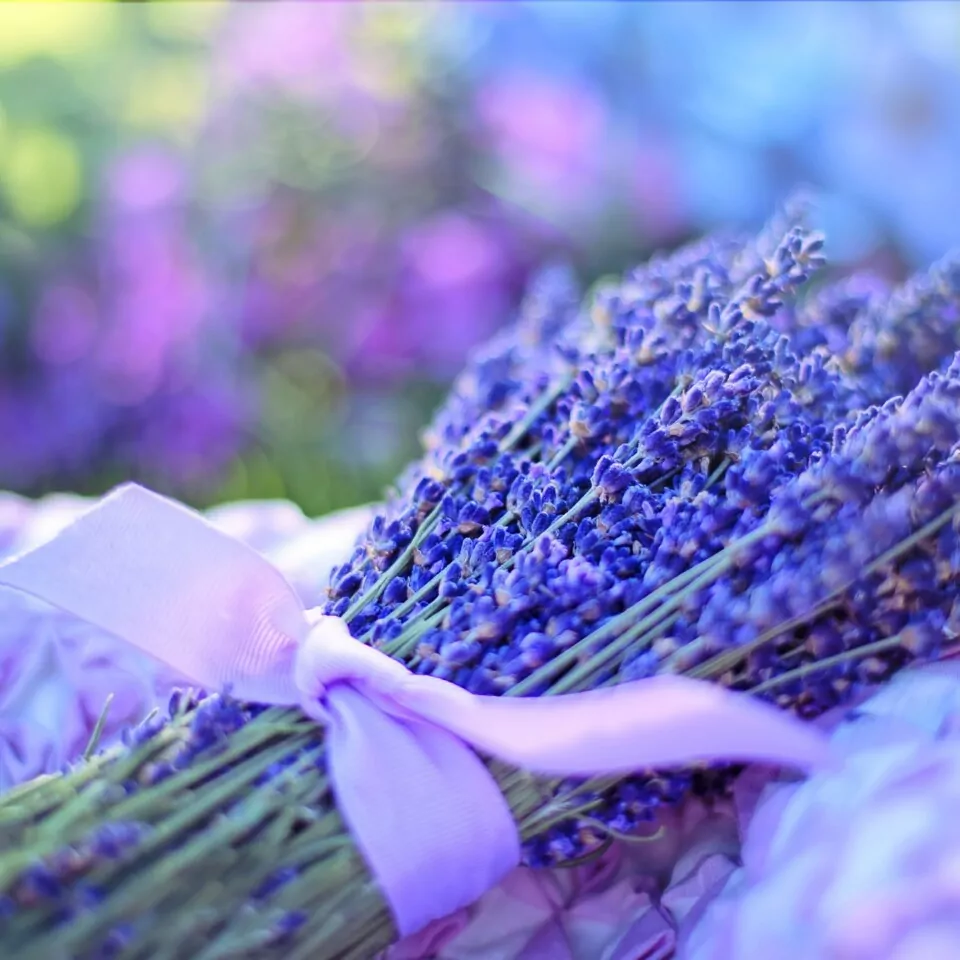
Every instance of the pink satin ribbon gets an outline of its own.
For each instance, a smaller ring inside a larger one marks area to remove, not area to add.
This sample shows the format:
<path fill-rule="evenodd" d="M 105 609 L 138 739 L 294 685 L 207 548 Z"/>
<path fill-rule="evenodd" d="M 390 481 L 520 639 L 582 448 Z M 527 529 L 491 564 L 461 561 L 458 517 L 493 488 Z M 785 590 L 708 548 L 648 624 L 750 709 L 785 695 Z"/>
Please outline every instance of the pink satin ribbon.
<path fill-rule="evenodd" d="M 401 936 L 476 900 L 520 862 L 520 841 L 513 818 L 499 788 L 474 750 L 536 773 L 563 777 L 614 774 L 712 759 L 771 762 L 808 769 L 828 761 L 824 734 L 771 707 L 706 682 L 665 675 L 584 693 L 542 698 L 477 697 L 446 681 L 412 674 L 402 664 L 352 638 L 342 620 L 306 610 L 281 574 L 254 550 L 214 528 L 197 513 L 133 484 L 119 488 L 47 543 L 0 566 L 0 583 L 24 591 L 117 635 L 208 690 L 229 688 L 237 698 L 266 704 L 298 705 L 325 726 L 329 771 L 338 806 L 393 913 Z"/>

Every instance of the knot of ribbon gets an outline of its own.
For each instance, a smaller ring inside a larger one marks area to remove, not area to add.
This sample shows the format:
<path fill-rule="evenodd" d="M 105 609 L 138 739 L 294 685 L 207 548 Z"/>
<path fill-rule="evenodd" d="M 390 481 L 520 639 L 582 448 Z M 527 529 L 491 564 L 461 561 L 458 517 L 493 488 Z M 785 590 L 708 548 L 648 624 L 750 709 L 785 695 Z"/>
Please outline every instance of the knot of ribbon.
<path fill-rule="evenodd" d="M 118 488 L 48 542 L 0 566 L 0 583 L 30 594 L 102 628 L 170 666 L 187 679 L 209 690 L 228 688 L 242 701 L 297 706 L 324 725 L 328 768 L 338 808 L 389 905 L 401 936 L 476 900 L 520 862 L 520 840 L 515 821 L 499 788 L 479 756 L 485 754 L 539 775 L 568 777 L 612 775 L 703 760 L 762 761 L 808 769 L 828 761 L 827 739 L 819 731 L 763 703 L 705 682 L 666 675 L 559 697 L 521 698 L 476 696 L 445 680 L 412 674 L 403 664 L 353 638 L 342 620 L 305 608 L 278 570 L 248 546 L 217 530 L 196 512 L 133 484 Z"/>
<path fill-rule="evenodd" d="M 325 725 L 331 716 L 326 708 L 331 691 L 339 684 L 348 684 L 376 701 L 388 712 L 394 711 L 403 698 L 402 692 L 412 675 L 403 664 L 355 640 L 341 618 L 323 615 L 319 610 L 307 610 L 304 616 L 309 629 L 297 646 L 293 664 L 293 678 L 299 697 L 299 703 L 305 713 Z"/>

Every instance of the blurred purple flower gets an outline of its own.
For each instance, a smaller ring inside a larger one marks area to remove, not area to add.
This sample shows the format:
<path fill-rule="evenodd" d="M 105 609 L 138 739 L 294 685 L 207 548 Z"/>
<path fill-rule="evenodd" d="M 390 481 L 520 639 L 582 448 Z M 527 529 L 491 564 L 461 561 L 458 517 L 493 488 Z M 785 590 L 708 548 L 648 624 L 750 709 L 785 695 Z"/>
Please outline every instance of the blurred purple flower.
<path fill-rule="evenodd" d="M 170 152 L 156 148 L 144 147 L 121 156 L 108 172 L 106 187 L 109 196 L 115 208 L 132 213 L 139 211 L 157 210 L 161 211 L 178 201 L 183 202 L 186 188 L 186 173 L 180 158 Z"/>
<path fill-rule="evenodd" d="M 52 366 L 68 365 L 84 359 L 91 351 L 96 341 L 99 320 L 97 303 L 87 290 L 78 284 L 67 281 L 54 281 L 41 295 L 30 331 L 32 346 L 37 357 L 43 362 Z"/>
<path fill-rule="evenodd" d="M 13 261 L 0 283 L 0 427 L 6 442 L 0 484 L 25 489 L 101 484 L 108 474 L 147 472 L 152 482 L 188 498 L 207 494 L 239 457 L 274 440 L 263 414 L 273 355 L 307 346 L 327 353 L 344 405 L 369 388 L 402 391 L 409 380 L 445 380 L 513 309 L 533 268 L 562 251 L 595 276 L 720 221 L 753 219 L 801 179 L 824 191 L 826 222 L 841 260 L 890 249 L 894 270 L 960 242 L 953 144 L 960 130 L 960 75 L 952 45 L 958 14 L 949 4 L 817 5 L 618 4 L 591 7 L 527 4 L 436 5 L 404 21 L 386 7 L 320 4 L 235 4 L 196 49 L 151 41 L 153 25 L 142 23 L 143 70 L 197 68 L 196 116 L 176 130 L 129 129 L 110 96 L 98 101 L 84 82 L 52 81 L 68 112 L 89 118 L 91 136 L 76 142 L 95 184 L 71 221 L 35 238 L 28 271 Z M 0 99 L 18 102 L 18 71 L 0 71 Z M 313 407 L 326 418 L 326 383 L 307 384 Z M 179 430 L 187 411 L 204 422 L 198 436 Z M 338 446 L 329 453 L 332 464 L 351 456 Z M 278 473 L 286 479 L 301 465 L 282 463 Z M 104 62 L 123 77 L 128 67 Z"/>
<path fill-rule="evenodd" d="M 338 84 L 343 77 L 350 58 L 349 38 L 346 34 L 349 23 L 347 9 L 335 4 L 287 3 L 281 16 L 268 5 L 252 5 L 237 13 L 229 23 L 223 39 L 223 48 L 218 59 L 223 81 L 231 87 L 243 91 L 266 84 L 281 86 L 308 95 Z"/>
<path fill-rule="evenodd" d="M 511 176 L 519 177 L 525 187 L 533 185 L 556 206 L 574 205 L 591 200 L 602 185 L 600 174 L 607 154 L 603 144 L 607 123 L 607 113 L 602 99 L 584 82 L 570 83 L 534 72 L 518 72 L 493 77 L 478 93 L 477 108 L 483 139 L 491 142 L 500 162 Z"/>
<path fill-rule="evenodd" d="M 361 209 L 335 217 L 320 217 L 309 223 L 293 198 L 280 195 L 269 200 L 255 226 L 259 254 L 251 265 L 251 274 L 240 290 L 239 321 L 248 350 L 266 352 L 294 342 L 318 345 L 341 365 L 351 385 L 360 389 L 374 381 L 381 388 L 402 383 L 405 378 L 443 378 L 459 367 L 468 350 L 487 337 L 508 313 L 537 250 L 551 241 L 548 233 L 526 217 L 510 227 L 500 206 L 489 201 L 469 210 L 441 210 L 406 226 L 392 224 Z M 350 323 L 334 323 L 334 311 L 350 318 Z"/>
<path fill-rule="evenodd" d="M 169 152 L 144 148 L 119 157 L 107 176 L 107 203 L 99 214 L 101 233 L 86 266 L 79 262 L 45 280 L 28 333 L 27 377 L 22 372 L 0 388 L 0 423 L 12 454 L 0 469 L 0 483 L 28 489 L 58 477 L 78 478 L 110 468 L 158 477 L 161 482 L 200 485 L 219 474 L 235 456 L 252 417 L 251 384 L 241 385 L 232 334 L 214 314 L 213 294 L 187 227 L 183 162 Z"/>
<path fill-rule="evenodd" d="M 175 207 L 148 215 L 140 210 L 116 209 L 107 217 L 100 254 L 100 282 L 106 295 L 107 313 L 97 346 L 95 361 L 101 395 L 117 405 L 133 405 L 157 393 L 172 374 L 184 368 L 197 375 L 198 352 L 206 346 L 198 335 L 209 305 L 205 280 L 196 264 L 198 256 L 189 243 L 182 212 Z"/>
<path fill-rule="evenodd" d="M 237 385 L 210 377 L 144 402 L 138 413 L 138 427 L 130 432 L 128 442 L 122 446 L 140 470 L 186 486 L 202 489 L 212 476 L 217 476 L 236 454 L 242 441 L 243 430 L 253 415 L 250 402 Z"/>
<path fill-rule="evenodd" d="M 39 483 L 43 477 L 80 468 L 99 452 L 105 429 L 109 429 L 109 412 L 96 396 L 92 396 L 85 370 L 61 368 L 44 378 L 32 376 L 28 382 L 0 382 L 0 434 L 4 439 L 5 456 L 0 461 L 0 483 L 17 487 L 29 487 Z"/>

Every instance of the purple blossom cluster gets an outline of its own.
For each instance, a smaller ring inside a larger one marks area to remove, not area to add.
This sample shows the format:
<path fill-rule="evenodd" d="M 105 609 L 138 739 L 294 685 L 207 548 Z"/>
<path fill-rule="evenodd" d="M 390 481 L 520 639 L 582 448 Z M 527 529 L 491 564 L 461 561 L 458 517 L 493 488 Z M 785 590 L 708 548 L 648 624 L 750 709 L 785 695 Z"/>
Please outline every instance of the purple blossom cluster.
<path fill-rule="evenodd" d="M 636 269 L 577 309 L 568 280 L 554 271 L 533 288 L 517 324 L 476 357 L 427 433 L 427 455 L 402 478 L 398 494 L 333 578 L 326 612 L 347 617 L 356 636 L 408 661 L 415 671 L 451 680 L 478 694 L 546 695 L 669 671 L 701 676 L 766 697 L 804 716 L 818 715 L 912 660 L 934 658 L 955 635 L 960 487 L 960 289 L 950 260 L 883 299 L 850 279 L 805 295 L 803 287 L 822 263 L 822 239 L 798 223 L 799 212 L 775 220 L 754 241 L 709 239 Z M 627 831 L 659 805 L 693 791 L 722 789 L 730 772 L 716 769 L 632 781 L 609 796 L 599 816 L 615 831 Z M 527 846 L 531 863 L 552 862 L 580 855 L 594 834 L 575 823 Z"/>

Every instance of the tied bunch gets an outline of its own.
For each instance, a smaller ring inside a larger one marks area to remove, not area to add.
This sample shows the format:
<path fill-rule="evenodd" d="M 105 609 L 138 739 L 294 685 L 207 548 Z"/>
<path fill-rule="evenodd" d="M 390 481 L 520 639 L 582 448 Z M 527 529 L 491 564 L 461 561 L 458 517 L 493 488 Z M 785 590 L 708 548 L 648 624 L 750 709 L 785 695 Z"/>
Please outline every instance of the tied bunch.
<path fill-rule="evenodd" d="M 857 277 L 798 300 L 796 291 L 822 263 L 822 239 L 784 218 L 776 219 L 753 244 L 711 239 L 639 269 L 580 309 L 568 278 L 553 272 L 532 291 L 517 326 L 473 362 L 427 436 L 428 454 L 407 476 L 389 515 L 376 520 L 348 563 L 334 573 L 328 612 L 346 617 L 354 634 L 428 673 L 483 694 L 548 696 L 673 671 L 763 696 L 804 717 L 817 716 L 916 657 L 935 658 L 956 636 L 960 417 L 960 266 L 949 260 L 891 294 L 876 280 Z M 591 797 L 590 817 L 569 819 L 530 840 L 525 853 L 532 865 L 557 864 L 581 856 L 690 791 L 723 787 L 726 771 L 688 770 L 631 780 Z"/>
<path fill-rule="evenodd" d="M 895 292 L 863 277 L 800 294 L 822 260 L 822 239 L 787 214 L 752 240 L 713 238 L 651 262 L 581 305 L 569 277 L 552 271 L 530 293 L 517 324 L 473 360 L 425 437 L 427 450 L 331 581 L 325 612 L 343 618 L 356 638 L 398 658 L 415 671 L 452 681 L 476 694 L 548 697 L 668 672 L 708 679 L 813 718 L 916 659 L 937 659 L 957 637 L 960 488 L 960 265 L 948 260 Z M 0 802 L 0 929 L 17 956 L 369 957 L 395 937 L 388 914 L 337 812 L 327 781 L 322 731 L 292 711 L 248 706 L 219 695 L 175 698 L 168 717 L 153 717 L 128 735 L 126 748 L 91 757 L 61 777 L 32 782 Z M 692 792 L 708 797 L 726 789 L 736 769 L 715 765 L 585 781 L 539 779 L 492 765 L 517 820 L 527 863 L 538 867 L 578 863 Z"/>

